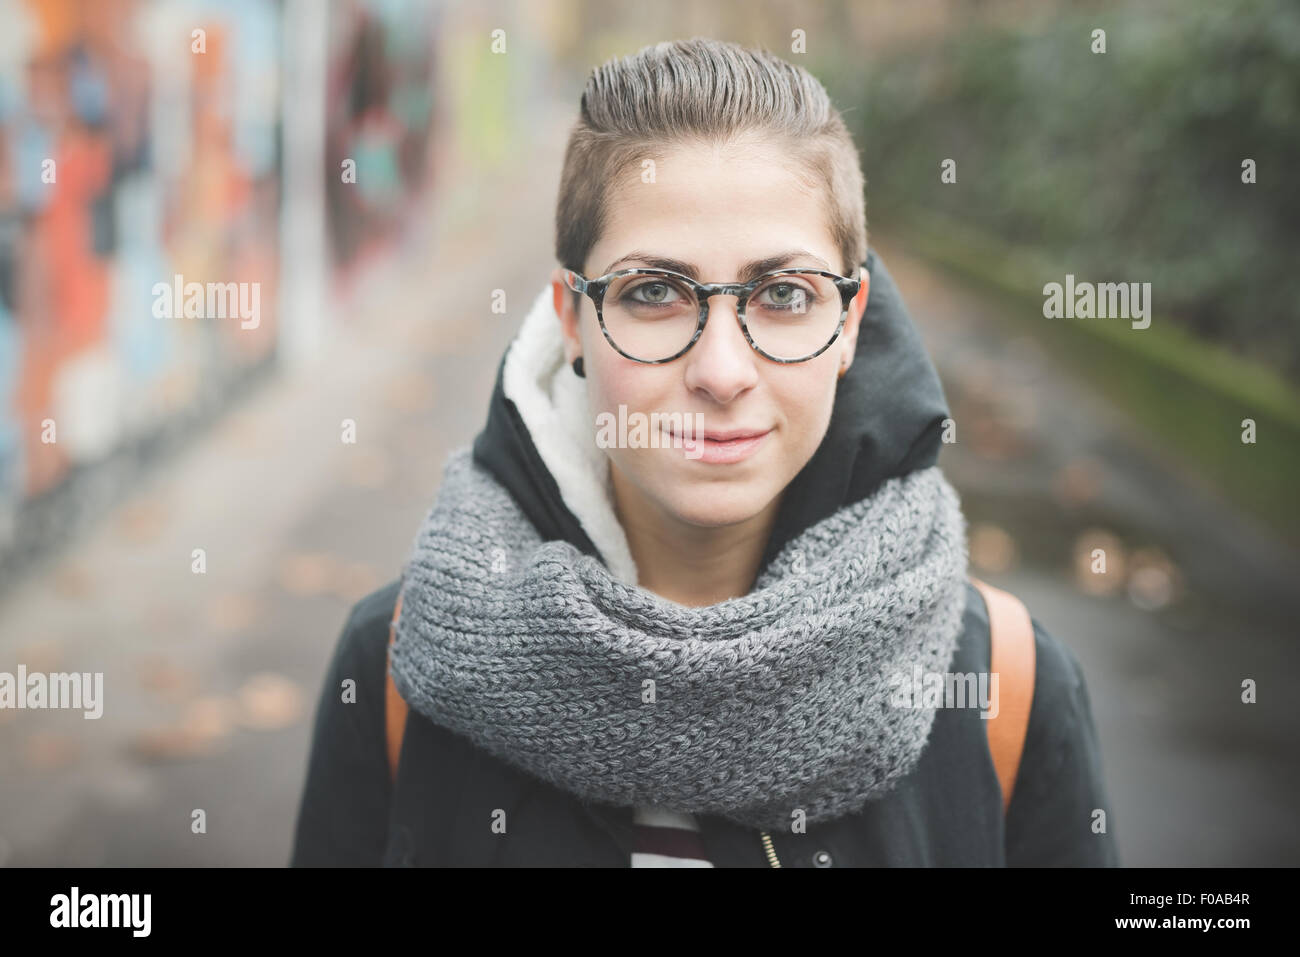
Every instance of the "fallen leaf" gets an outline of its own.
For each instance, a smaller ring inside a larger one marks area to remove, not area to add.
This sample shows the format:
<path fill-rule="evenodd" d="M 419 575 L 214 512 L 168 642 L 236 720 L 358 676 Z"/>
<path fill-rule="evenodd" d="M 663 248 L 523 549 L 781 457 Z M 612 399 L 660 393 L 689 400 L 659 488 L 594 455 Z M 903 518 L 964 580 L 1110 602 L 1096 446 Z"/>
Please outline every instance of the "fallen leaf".
<path fill-rule="evenodd" d="M 1151 547 L 1133 553 L 1128 578 L 1128 595 L 1133 603 L 1144 610 L 1155 611 L 1166 607 L 1179 598 L 1182 590 L 1182 574 L 1171 560 L 1159 548 Z"/>
<path fill-rule="evenodd" d="M 1014 566 L 1017 560 L 1018 549 L 1014 540 L 1009 533 L 999 526 L 989 523 L 978 523 L 972 526 L 969 542 L 969 552 L 972 563 L 981 570 L 990 573 L 999 573 L 1007 571 Z"/>
<path fill-rule="evenodd" d="M 1112 594 L 1122 588 L 1125 581 L 1127 559 L 1126 548 L 1120 538 L 1110 531 L 1099 528 L 1089 528 L 1080 533 L 1076 538 L 1073 548 L 1073 567 L 1075 585 L 1084 593 L 1096 595 Z"/>
<path fill-rule="evenodd" d="M 238 695 L 240 724 L 248 728 L 260 730 L 273 730 L 289 726 L 297 720 L 303 709 L 303 694 L 297 685 L 283 676 L 268 672 L 252 675 L 241 688 Z"/>
<path fill-rule="evenodd" d="M 145 544 L 155 541 L 165 529 L 168 520 L 166 507 L 158 500 L 141 500 L 124 505 L 119 512 L 116 524 L 117 531 L 123 539 L 134 544 Z"/>
<path fill-rule="evenodd" d="M 93 577 L 84 566 L 70 562 L 66 562 L 57 569 L 54 578 L 54 589 L 56 594 L 63 598 L 78 599 L 84 599 L 94 594 Z"/>
<path fill-rule="evenodd" d="M 357 487 L 373 489 L 383 488 L 389 479 L 392 470 L 387 456 L 379 450 L 358 447 L 350 450 L 346 467 L 346 476 L 350 484 Z"/>
<path fill-rule="evenodd" d="M 131 749 L 137 756 L 147 760 L 174 760 L 204 756 L 213 752 L 222 744 L 232 729 L 235 706 L 229 699 L 213 696 L 193 700 L 177 724 L 139 733 L 133 739 Z"/>
<path fill-rule="evenodd" d="M 70 735 L 48 731 L 38 731 L 29 736 L 26 743 L 25 758 L 29 767 L 42 770 L 51 770 L 66 766 L 76 759 L 80 754 L 82 749 L 80 743 Z"/>
<path fill-rule="evenodd" d="M 1063 506 L 1072 508 L 1084 505 L 1094 500 L 1100 493 L 1103 482 L 1103 471 L 1098 463 L 1089 459 L 1076 459 L 1058 470 L 1054 476 L 1052 485 L 1054 498 Z"/>
<path fill-rule="evenodd" d="M 236 633 L 248 630 L 253 625 L 260 613 L 260 607 L 256 599 L 249 595 L 241 593 L 226 593 L 215 598 L 208 604 L 206 618 L 216 630 L 226 633 Z"/>
<path fill-rule="evenodd" d="M 163 656 L 153 656 L 143 659 L 139 664 L 139 673 L 141 685 L 146 689 L 171 698 L 181 697 L 191 693 L 199 686 L 197 676 L 190 672 L 177 666 Z"/>
<path fill-rule="evenodd" d="M 287 556 L 282 562 L 279 569 L 279 580 L 282 587 L 293 595 L 308 596 L 324 594 L 329 590 L 336 573 L 337 562 L 331 555 L 324 553 L 299 553 Z"/>

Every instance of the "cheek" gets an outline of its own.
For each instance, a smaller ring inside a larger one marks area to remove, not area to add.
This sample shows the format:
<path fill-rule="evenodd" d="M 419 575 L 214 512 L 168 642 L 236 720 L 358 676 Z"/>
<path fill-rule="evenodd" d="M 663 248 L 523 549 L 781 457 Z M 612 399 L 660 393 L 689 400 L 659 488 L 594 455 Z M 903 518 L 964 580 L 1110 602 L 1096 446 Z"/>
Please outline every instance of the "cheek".
<path fill-rule="evenodd" d="M 799 468 L 807 461 L 820 443 L 828 427 L 835 396 L 835 377 L 831 376 L 828 384 L 827 377 L 819 375 L 802 380 L 782 395 L 780 401 L 785 412 L 787 434 L 785 446 L 791 456 L 800 457 Z"/>
<path fill-rule="evenodd" d="M 599 367 L 588 374 L 590 378 L 590 395 L 594 412 L 606 411 L 616 413 L 621 404 L 630 412 L 639 410 L 653 393 L 651 384 L 644 375 L 636 375 L 640 370 L 628 367 L 632 364 L 621 361 L 618 357 L 604 358 Z"/>
<path fill-rule="evenodd" d="M 646 463 L 653 459 L 657 462 L 665 461 L 656 449 L 643 448 L 638 444 L 643 433 L 634 431 L 639 428 L 648 428 L 649 413 L 672 411 L 679 384 L 675 380 L 678 372 L 669 368 L 637 364 L 618 356 L 606 348 L 611 356 L 603 357 L 594 375 L 589 374 L 589 400 L 593 429 L 597 429 L 599 416 L 608 416 L 604 422 L 626 422 L 627 436 L 607 437 L 602 447 L 606 455 L 617 461 L 625 471 L 640 471 L 650 467 Z M 626 420 L 620 413 L 620 409 L 626 413 Z"/>

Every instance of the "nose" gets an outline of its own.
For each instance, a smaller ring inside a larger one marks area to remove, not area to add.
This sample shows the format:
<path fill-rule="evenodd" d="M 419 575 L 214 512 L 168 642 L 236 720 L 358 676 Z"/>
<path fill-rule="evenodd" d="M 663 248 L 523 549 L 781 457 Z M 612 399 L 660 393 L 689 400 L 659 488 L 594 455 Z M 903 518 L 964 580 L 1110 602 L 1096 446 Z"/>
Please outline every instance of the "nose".
<path fill-rule="evenodd" d="M 754 385 L 758 380 L 757 355 L 750 346 L 742 330 L 737 313 L 739 302 L 735 296 L 719 294 L 709 299 L 707 321 L 699 339 L 683 358 L 686 362 L 685 376 L 687 388 L 704 390 L 720 403 L 730 402 Z"/>

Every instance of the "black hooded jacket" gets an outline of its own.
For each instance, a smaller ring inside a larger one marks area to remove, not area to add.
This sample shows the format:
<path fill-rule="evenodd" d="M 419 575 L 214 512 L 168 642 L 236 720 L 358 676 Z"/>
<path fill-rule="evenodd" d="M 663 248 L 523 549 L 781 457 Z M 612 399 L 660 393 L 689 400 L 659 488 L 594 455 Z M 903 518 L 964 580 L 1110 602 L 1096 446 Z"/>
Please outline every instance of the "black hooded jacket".
<path fill-rule="evenodd" d="M 629 866 L 633 845 L 632 810 L 585 802 L 510 766 L 410 710 L 396 783 L 390 786 L 385 743 L 385 675 L 388 629 L 400 583 L 395 581 L 357 603 L 345 624 L 321 691 L 291 862 L 295 866 Z M 1025 744 L 1011 804 L 1005 813 L 984 725 L 977 708 L 938 708 L 929 740 L 916 767 L 890 792 L 851 816 L 807 825 L 806 833 L 771 833 L 774 853 L 782 866 L 1117 866 L 1119 861 L 1085 678 L 1073 654 L 1035 621 L 1036 681 Z M 762 563 L 771 562 L 784 543 L 839 508 L 869 495 L 888 478 L 936 464 L 947 408 L 940 381 L 889 273 L 873 251 L 865 262 L 872 281 L 853 364 L 839 385 L 827 434 L 814 455 L 788 488 Z M 474 440 L 473 455 L 509 490 L 545 540 L 564 539 L 587 554 L 600 555 L 568 507 L 503 386 L 503 358 L 483 432 Z M 771 866 L 758 832 L 710 815 L 698 815 L 702 840 L 713 866 Z M 949 670 L 966 674 L 990 670 L 988 613 L 979 592 L 969 584 L 963 632 Z M 356 680 L 356 702 L 344 703 L 339 689 L 348 677 Z M 498 834 L 490 826 L 497 810 L 505 810 L 510 833 Z"/>

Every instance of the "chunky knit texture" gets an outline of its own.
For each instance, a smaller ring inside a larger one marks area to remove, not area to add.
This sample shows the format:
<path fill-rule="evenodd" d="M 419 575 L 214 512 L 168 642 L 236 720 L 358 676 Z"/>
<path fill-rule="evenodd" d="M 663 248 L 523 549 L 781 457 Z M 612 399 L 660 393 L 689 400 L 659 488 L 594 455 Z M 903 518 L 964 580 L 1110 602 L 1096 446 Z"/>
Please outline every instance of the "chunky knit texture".
<path fill-rule="evenodd" d="M 585 800 L 620 806 L 658 805 L 693 814 L 714 814 L 761 830 L 786 828 L 801 809 L 809 822 L 838 818 L 891 789 L 916 763 L 928 739 L 935 711 L 892 704 L 893 677 L 948 669 L 960 632 L 966 596 L 966 530 L 957 495 L 936 466 L 888 480 L 872 496 L 841 508 L 787 544 L 746 595 L 706 607 L 686 607 L 615 578 L 601 562 L 563 541 L 543 541 L 506 491 L 462 449 L 451 456 L 436 501 L 422 525 L 403 573 L 402 610 L 391 661 L 395 686 L 412 708 L 514 766 Z"/>

